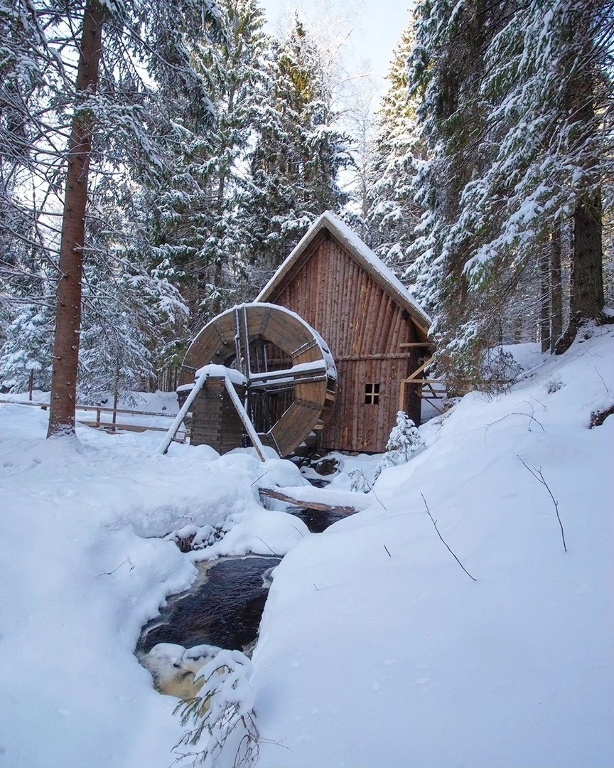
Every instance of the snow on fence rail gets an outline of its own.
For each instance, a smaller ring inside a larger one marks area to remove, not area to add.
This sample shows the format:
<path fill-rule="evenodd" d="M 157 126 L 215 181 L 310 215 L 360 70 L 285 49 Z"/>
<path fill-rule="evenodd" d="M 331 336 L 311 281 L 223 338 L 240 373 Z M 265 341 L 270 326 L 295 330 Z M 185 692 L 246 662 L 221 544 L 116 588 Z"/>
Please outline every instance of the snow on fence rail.
<path fill-rule="evenodd" d="M 170 419 L 174 419 L 176 415 L 163 412 L 122 409 L 100 406 L 94 406 L 77 404 L 76 412 L 96 412 L 95 420 L 77 417 L 78 423 L 111 432 L 122 431 L 132 431 L 139 432 L 150 431 L 167 432 L 168 427 L 153 426 L 148 424 L 135 424 L 118 422 L 117 414 L 141 417 L 152 417 Z M 0 399 L 0 404 L 33 406 L 45 410 L 49 409 L 49 403 Z M 178 432 L 174 438 L 178 442 L 184 442 L 186 435 L 185 431 Z M 103 420 L 103 414 L 111 414 L 111 420 Z"/>

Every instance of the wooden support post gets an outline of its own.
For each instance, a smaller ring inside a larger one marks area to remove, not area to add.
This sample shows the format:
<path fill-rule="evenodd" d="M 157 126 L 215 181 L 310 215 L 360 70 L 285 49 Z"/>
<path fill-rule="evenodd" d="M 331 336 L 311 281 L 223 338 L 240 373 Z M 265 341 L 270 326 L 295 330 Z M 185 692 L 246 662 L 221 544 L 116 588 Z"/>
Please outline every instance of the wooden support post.
<path fill-rule="evenodd" d="M 249 436 L 256 451 L 262 463 L 266 461 L 266 457 L 264 453 L 264 448 L 252 423 L 239 398 L 229 377 L 225 375 L 225 386 Z"/>
<path fill-rule="evenodd" d="M 175 418 L 164 439 L 157 449 L 156 453 L 164 455 L 167 453 L 170 444 L 183 421 L 192 403 L 202 388 L 209 374 L 204 370 L 195 383 L 193 388 L 189 393 L 183 405 Z"/>

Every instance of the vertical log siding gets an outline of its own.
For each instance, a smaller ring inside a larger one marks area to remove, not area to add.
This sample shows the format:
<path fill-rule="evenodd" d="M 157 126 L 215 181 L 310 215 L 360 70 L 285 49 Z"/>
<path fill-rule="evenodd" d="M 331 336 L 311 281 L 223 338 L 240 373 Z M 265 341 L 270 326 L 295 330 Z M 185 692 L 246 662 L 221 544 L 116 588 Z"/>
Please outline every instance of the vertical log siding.
<path fill-rule="evenodd" d="M 322 436 L 324 449 L 375 452 L 383 452 L 391 428 L 394 424 L 399 400 L 400 381 L 409 375 L 411 352 L 401 349 L 401 344 L 415 341 L 418 337 L 414 326 L 406 311 L 376 282 L 333 237 L 322 237 L 314 241 L 284 282 L 268 300 L 293 310 L 321 334 L 329 346 L 337 365 L 338 387 L 334 413 Z M 379 404 L 365 404 L 365 384 L 380 384 Z"/>

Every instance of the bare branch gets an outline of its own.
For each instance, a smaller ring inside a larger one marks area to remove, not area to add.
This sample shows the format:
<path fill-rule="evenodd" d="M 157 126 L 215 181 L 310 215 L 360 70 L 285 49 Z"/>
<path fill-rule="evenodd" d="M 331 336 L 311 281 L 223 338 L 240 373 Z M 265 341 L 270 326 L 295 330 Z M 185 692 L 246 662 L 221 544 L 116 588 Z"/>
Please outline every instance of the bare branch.
<path fill-rule="evenodd" d="M 421 494 L 422 498 L 424 502 L 427 513 L 431 520 L 434 526 L 438 536 L 441 540 L 465 573 L 471 578 L 474 582 L 477 581 L 467 570 L 463 565 L 459 559 L 446 542 L 441 535 L 437 526 L 436 522 L 432 516 L 426 500 L 423 494 Z"/>
<path fill-rule="evenodd" d="M 551 498 L 554 505 L 557 518 L 560 527 L 564 551 L 567 552 L 566 542 L 563 525 L 559 513 L 558 502 L 554 497 L 551 490 L 542 473 L 541 468 L 535 470 L 529 467 L 519 455 L 517 457 L 523 465 L 532 475 L 532 476 L 546 488 Z"/>

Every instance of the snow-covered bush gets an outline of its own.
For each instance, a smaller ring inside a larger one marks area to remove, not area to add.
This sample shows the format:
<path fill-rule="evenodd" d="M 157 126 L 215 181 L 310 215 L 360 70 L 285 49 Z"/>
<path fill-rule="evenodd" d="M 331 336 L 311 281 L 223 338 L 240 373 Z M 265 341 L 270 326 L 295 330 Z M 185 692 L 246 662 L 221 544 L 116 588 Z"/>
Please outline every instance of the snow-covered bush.
<path fill-rule="evenodd" d="M 397 419 L 396 424 L 391 431 L 386 447 L 386 452 L 383 457 L 376 470 L 375 478 L 376 480 L 382 470 L 388 467 L 396 466 L 407 462 L 418 452 L 424 448 L 424 442 L 414 422 L 407 415 L 404 411 L 397 412 Z"/>
<path fill-rule="evenodd" d="M 554 375 L 550 377 L 546 383 L 546 389 L 549 395 L 559 390 L 565 386 L 561 379 L 558 375 Z"/>
<path fill-rule="evenodd" d="M 250 768 L 258 761 L 260 736 L 256 725 L 252 690 L 249 681 L 252 671 L 251 661 L 243 653 L 233 650 L 222 650 L 195 675 L 194 682 L 205 680 L 202 687 L 195 698 L 179 704 L 175 711 L 180 713 L 182 726 L 190 723 L 194 725 L 177 745 L 176 750 L 189 745 L 198 747 L 197 752 L 182 753 L 181 757 L 188 757 L 207 768 L 219 765 L 218 760 L 224 751 L 229 755 L 228 765 Z"/>
<path fill-rule="evenodd" d="M 350 479 L 350 490 L 354 492 L 368 493 L 372 487 L 367 477 L 361 469 L 354 469 L 347 474 Z"/>
<path fill-rule="evenodd" d="M 484 354 L 481 366 L 481 382 L 480 389 L 487 393 L 492 395 L 499 394 L 508 390 L 522 371 L 522 366 L 516 361 L 511 353 L 499 347 L 495 347 L 487 350 Z"/>

